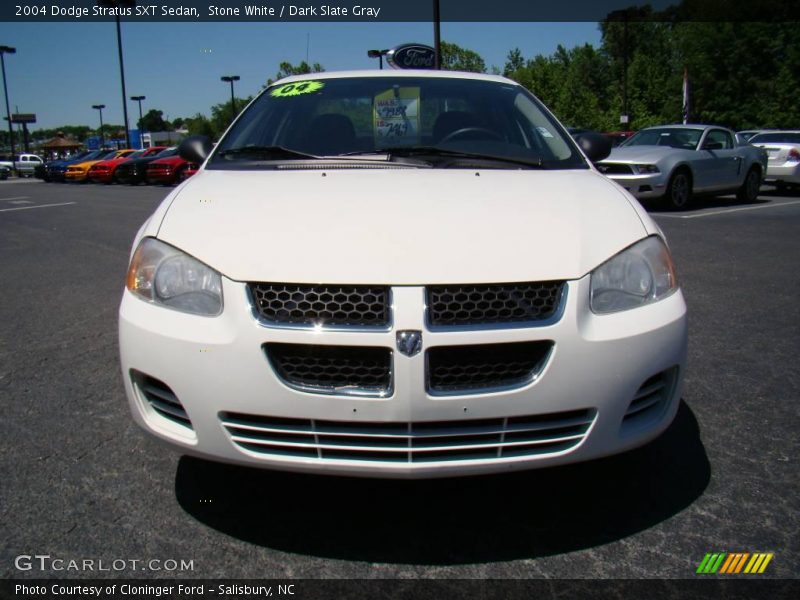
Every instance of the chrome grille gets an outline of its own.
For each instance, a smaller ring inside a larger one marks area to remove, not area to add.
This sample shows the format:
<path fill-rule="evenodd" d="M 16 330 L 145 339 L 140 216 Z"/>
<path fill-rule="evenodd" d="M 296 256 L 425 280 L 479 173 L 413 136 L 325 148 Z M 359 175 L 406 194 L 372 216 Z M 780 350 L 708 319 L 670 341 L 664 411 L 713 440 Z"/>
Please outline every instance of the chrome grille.
<path fill-rule="evenodd" d="M 536 341 L 520 343 L 433 347 L 427 351 L 427 387 L 429 392 L 436 394 L 484 392 L 489 389 L 517 387 L 530 383 L 543 369 L 553 345 L 553 341 Z"/>
<path fill-rule="evenodd" d="M 389 288 L 384 286 L 324 285 L 303 285 L 279 283 L 250 283 L 249 288 L 255 305 L 261 318 L 269 322 L 280 325 L 362 327 L 388 327 L 390 320 L 390 299 Z"/>
<path fill-rule="evenodd" d="M 461 460 L 486 460 L 552 454 L 574 448 L 583 440 L 595 418 L 595 412 L 587 409 L 544 415 L 429 422 L 352 422 L 286 418 L 230 413 L 220 413 L 221 422 L 235 444 L 241 448 L 268 457 L 297 457 L 327 460 L 373 461 L 396 463 L 432 463 Z"/>
<path fill-rule="evenodd" d="M 156 413 L 167 419 L 192 429 L 192 424 L 184 408 L 171 388 L 161 381 L 137 371 L 132 371 L 131 375 L 134 384 Z"/>
<path fill-rule="evenodd" d="M 562 280 L 544 282 L 473 285 L 464 284 L 426 287 L 426 293 L 428 312 L 428 322 L 431 327 L 470 327 L 490 325 L 517 324 L 540 321 L 554 316 L 559 306 L 565 284 Z"/>
<path fill-rule="evenodd" d="M 387 395 L 391 392 L 391 352 L 390 348 L 309 345 L 299 344 L 269 343 L 264 346 L 268 358 L 274 370 L 284 383 L 296 389 L 312 392 L 334 394 L 354 394 L 380 396 Z"/>

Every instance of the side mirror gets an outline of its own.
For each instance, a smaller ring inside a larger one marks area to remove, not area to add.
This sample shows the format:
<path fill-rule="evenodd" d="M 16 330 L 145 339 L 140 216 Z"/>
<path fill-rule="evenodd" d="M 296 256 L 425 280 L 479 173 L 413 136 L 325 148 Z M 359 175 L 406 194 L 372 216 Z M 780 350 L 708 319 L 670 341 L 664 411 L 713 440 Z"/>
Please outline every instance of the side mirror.
<path fill-rule="evenodd" d="M 574 139 L 590 161 L 597 162 L 604 159 L 609 156 L 612 148 L 611 140 L 605 136 L 596 132 L 589 131 L 578 134 Z"/>
<path fill-rule="evenodd" d="M 708 141 L 703 144 L 702 150 L 718 150 L 723 149 L 723 142 Z"/>
<path fill-rule="evenodd" d="M 182 158 L 193 163 L 202 164 L 211 152 L 212 146 L 211 140 L 207 136 L 201 135 L 194 135 L 186 138 L 181 142 L 178 148 L 178 155 Z"/>

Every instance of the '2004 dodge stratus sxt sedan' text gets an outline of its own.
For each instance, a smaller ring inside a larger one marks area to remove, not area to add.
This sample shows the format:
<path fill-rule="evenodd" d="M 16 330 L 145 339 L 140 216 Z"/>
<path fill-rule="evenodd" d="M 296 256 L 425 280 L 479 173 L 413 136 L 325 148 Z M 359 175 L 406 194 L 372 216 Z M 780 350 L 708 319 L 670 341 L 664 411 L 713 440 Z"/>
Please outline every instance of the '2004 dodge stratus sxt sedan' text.
<path fill-rule="evenodd" d="M 125 387 L 134 418 L 147 431 L 187 453 L 227 462 L 289 470 L 389 477 L 431 477 L 508 471 L 581 461 L 627 450 L 655 438 L 672 422 L 678 406 L 686 357 L 686 308 L 662 232 L 630 194 L 596 171 L 587 159 L 598 160 L 609 152 L 595 134 L 578 138 L 582 151 L 545 107 L 524 88 L 502 77 L 447 72 L 373 71 L 300 75 L 277 82 L 251 102 L 212 151 L 207 138 L 185 140 L 181 155 L 204 167 L 169 195 L 136 235 L 120 315 L 120 348 Z"/>

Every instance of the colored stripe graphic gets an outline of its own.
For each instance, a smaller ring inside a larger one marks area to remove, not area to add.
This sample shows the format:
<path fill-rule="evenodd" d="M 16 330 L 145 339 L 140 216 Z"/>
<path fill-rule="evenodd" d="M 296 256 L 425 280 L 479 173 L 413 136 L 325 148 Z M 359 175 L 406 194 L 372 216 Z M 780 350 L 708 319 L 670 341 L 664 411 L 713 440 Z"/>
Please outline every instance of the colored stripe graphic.
<path fill-rule="evenodd" d="M 719 572 L 724 574 L 729 573 L 731 568 L 737 561 L 740 555 L 736 553 L 730 553 L 721 568 Z"/>
<path fill-rule="evenodd" d="M 761 574 L 765 572 L 767 566 L 774 557 L 774 553 L 726 553 L 706 553 L 696 570 L 696 574 L 739 574 L 743 572 L 745 574 Z"/>

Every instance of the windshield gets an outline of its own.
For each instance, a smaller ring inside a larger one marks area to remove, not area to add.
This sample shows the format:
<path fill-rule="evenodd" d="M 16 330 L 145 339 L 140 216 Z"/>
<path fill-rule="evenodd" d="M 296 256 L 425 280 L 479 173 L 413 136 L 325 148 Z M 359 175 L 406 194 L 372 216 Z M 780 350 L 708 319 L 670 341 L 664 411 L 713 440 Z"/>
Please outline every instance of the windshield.
<path fill-rule="evenodd" d="M 800 132 L 776 132 L 774 133 L 766 133 L 753 136 L 749 141 L 751 144 L 768 143 L 783 143 L 800 144 Z"/>
<path fill-rule="evenodd" d="M 257 162 L 263 167 L 275 162 L 308 161 L 323 156 L 341 160 L 388 159 L 392 156 L 412 156 L 433 166 L 459 166 L 458 162 L 471 157 L 502 160 L 501 168 L 588 168 L 583 158 L 561 127 L 525 89 L 514 84 L 461 78 L 398 76 L 349 77 L 310 80 L 270 87 L 252 103 L 218 145 L 208 168 L 242 168 L 242 162 Z"/>
<path fill-rule="evenodd" d="M 626 147 L 631 146 L 641 146 L 645 145 L 656 146 L 668 146 L 674 148 L 695 150 L 702 135 L 702 130 L 693 128 L 682 128 L 671 127 L 667 128 L 654 128 L 642 130 L 634 135 L 620 146 Z"/>

